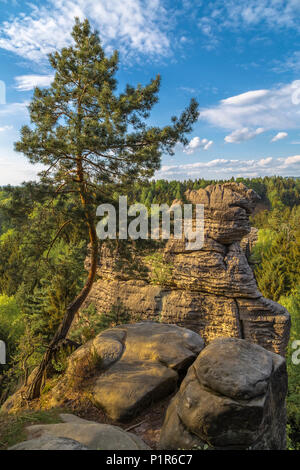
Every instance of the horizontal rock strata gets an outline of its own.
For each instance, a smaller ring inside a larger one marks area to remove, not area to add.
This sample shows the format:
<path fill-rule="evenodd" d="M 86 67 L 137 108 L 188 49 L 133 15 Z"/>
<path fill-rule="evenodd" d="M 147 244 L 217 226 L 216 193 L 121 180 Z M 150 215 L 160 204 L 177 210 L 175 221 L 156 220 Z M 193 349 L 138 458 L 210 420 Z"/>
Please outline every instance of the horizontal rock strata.
<path fill-rule="evenodd" d="M 86 304 L 93 303 L 100 314 L 105 314 L 117 306 L 130 314 L 133 319 L 152 320 L 175 324 L 189 328 L 200 334 L 207 343 L 220 336 L 235 337 L 250 340 L 276 353 L 284 355 L 289 337 L 290 319 L 288 312 L 280 305 L 265 299 L 259 291 L 252 271 L 245 255 L 245 242 L 241 248 L 240 240 L 250 232 L 249 216 L 259 198 L 253 190 L 248 190 L 243 184 L 227 183 L 221 185 L 209 186 L 205 189 L 187 192 L 186 198 L 194 204 L 204 204 L 205 222 L 205 242 L 201 250 L 187 252 L 184 240 L 169 239 L 162 249 L 159 243 L 144 251 L 128 242 L 125 247 L 104 245 L 101 251 L 98 272 L 99 279 L 95 282 Z"/>

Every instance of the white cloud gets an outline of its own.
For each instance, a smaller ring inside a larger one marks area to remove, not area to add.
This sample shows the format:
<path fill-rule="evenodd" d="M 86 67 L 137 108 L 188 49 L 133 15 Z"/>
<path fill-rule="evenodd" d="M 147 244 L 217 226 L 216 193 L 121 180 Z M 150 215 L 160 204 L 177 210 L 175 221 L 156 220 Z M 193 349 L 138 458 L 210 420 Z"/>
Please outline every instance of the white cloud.
<path fill-rule="evenodd" d="M 4 125 L 6 126 L 0 127 L 0 132 L 5 132 L 5 131 L 13 129 L 13 126 L 8 125 Z"/>
<path fill-rule="evenodd" d="M 115 46 L 127 53 L 133 52 L 150 56 L 166 56 L 170 51 L 170 40 L 168 36 L 168 27 L 169 17 L 160 0 L 103 0 L 99 1 L 89 0 L 48 0 L 46 4 L 37 6 L 30 4 L 32 9 L 30 14 L 21 14 L 13 19 L 5 20 L 0 27 L 0 48 L 13 52 L 24 58 L 38 62 L 46 58 L 47 54 L 70 44 L 71 40 L 70 32 L 74 23 L 74 17 L 77 16 L 82 19 L 88 17 L 93 25 L 100 31 L 101 38 L 105 47 L 110 50 Z"/>
<path fill-rule="evenodd" d="M 268 90 L 255 90 L 221 100 L 217 106 L 210 108 L 203 109 L 200 115 L 200 119 L 206 120 L 213 125 L 225 129 L 234 130 L 244 128 L 256 129 L 262 127 L 266 130 L 278 130 L 283 128 L 290 129 L 295 129 L 300 127 L 300 80 L 296 80 L 288 84 Z"/>
<path fill-rule="evenodd" d="M 196 151 L 200 149 L 207 150 L 210 148 L 213 143 L 213 141 L 205 138 L 201 139 L 200 137 L 194 137 L 194 139 L 193 137 L 187 146 L 186 145 L 183 151 L 188 154 L 192 154 Z"/>
<path fill-rule="evenodd" d="M 297 0 L 250 0 L 237 2 L 236 0 L 214 0 L 200 3 L 200 7 L 197 9 L 194 4 L 190 8 L 190 12 L 191 16 L 196 14 L 199 18 L 198 22 L 198 26 L 202 34 L 203 47 L 207 49 L 215 49 L 220 43 L 226 29 L 238 33 L 249 30 L 252 33 L 255 27 L 255 36 L 257 39 L 259 28 L 263 29 L 264 35 L 268 31 L 275 31 L 276 35 L 280 31 L 286 29 L 300 31 L 299 19 L 300 11 L 300 2 Z"/>
<path fill-rule="evenodd" d="M 206 178 L 216 179 L 236 177 L 240 176 L 249 177 L 278 175 L 287 176 L 300 174 L 300 154 L 295 156 L 276 158 L 271 157 L 263 158 L 257 160 L 253 159 L 244 160 L 219 158 L 206 162 L 202 162 L 173 165 L 164 165 L 156 175 L 157 178 L 171 179 Z"/>
<path fill-rule="evenodd" d="M 295 155 L 297 156 L 292 156 L 285 159 L 282 159 L 283 163 L 283 165 L 290 165 L 299 164 L 300 162 L 300 155 Z"/>
<path fill-rule="evenodd" d="M 296 0 L 248 0 L 247 3 L 241 2 L 239 3 L 234 0 L 227 0 L 223 1 L 219 0 L 218 5 L 224 4 L 224 9 L 219 13 L 223 15 L 225 10 L 227 14 L 225 17 L 224 26 L 236 27 L 240 24 L 251 27 L 262 23 L 269 28 L 292 28 L 299 29 L 299 24 L 298 19 L 300 11 L 300 3 Z M 214 3 L 214 9 L 216 6 L 214 1 Z"/>
<path fill-rule="evenodd" d="M 300 4 L 298 0 L 249 0 L 245 3 L 234 0 L 216 0 L 212 2 L 199 2 L 198 6 L 192 1 L 172 2 L 168 0 L 46 0 L 46 3 L 35 5 L 31 3 L 26 4 L 32 9 L 29 13 L 22 13 L 13 19 L 5 20 L 0 27 L 0 47 L 26 58 L 38 62 L 45 58 L 47 53 L 71 43 L 70 33 L 76 15 L 81 18 L 88 17 L 94 26 L 98 28 L 105 47 L 109 50 L 116 47 L 127 54 L 137 53 L 146 56 L 157 57 L 166 56 L 175 45 L 184 45 L 194 40 L 184 31 L 180 31 L 176 38 L 172 31 L 178 18 L 187 17 L 197 25 L 202 34 L 202 45 L 209 50 L 218 46 L 226 29 L 234 30 L 238 32 L 262 25 L 265 31 L 286 28 L 299 30 Z M 291 68 L 294 64 L 294 58 L 291 58 Z"/>
<path fill-rule="evenodd" d="M 275 59 L 273 62 L 274 62 L 273 71 L 280 73 L 283 72 L 290 71 L 290 70 L 294 72 L 299 73 L 300 69 L 300 51 L 294 51 L 292 54 L 287 56 L 282 60 Z"/>
<path fill-rule="evenodd" d="M 20 154 L 18 154 L 9 149 L 1 149 L 0 162 L 0 166 L 1 170 L 0 175 L 0 186 L 9 185 L 7 184 L 16 185 L 21 184 L 23 181 L 36 180 L 38 172 L 42 170 L 43 167 L 40 165 L 34 165 L 30 164 L 26 158 Z"/>
<path fill-rule="evenodd" d="M 50 85 L 54 78 L 54 77 L 53 73 L 49 75 L 24 75 L 15 77 L 16 85 L 16 89 L 19 91 L 28 91 L 33 89 L 36 87 L 46 87 Z"/>
<path fill-rule="evenodd" d="M 29 106 L 29 101 L 23 101 L 25 102 L 15 103 L 11 103 L 3 105 L 0 106 L 0 118 L 2 117 L 15 116 L 22 116 L 23 114 L 27 116 L 28 111 L 27 110 L 28 104 Z"/>
<path fill-rule="evenodd" d="M 246 2 L 238 2 L 235 0 L 214 0 L 214 2 L 207 2 L 207 5 L 201 5 L 202 20 L 199 26 L 203 29 L 205 24 L 205 34 L 211 34 L 211 30 L 229 29 L 233 29 L 241 27 L 248 28 L 262 24 L 267 28 L 271 29 L 276 28 L 290 28 L 299 29 L 299 24 L 298 19 L 300 11 L 300 5 L 298 0 L 249 0 Z"/>
<path fill-rule="evenodd" d="M 180 86 L 178 89 L 189 94 L 195 95 L 197 92 L 198 91 L 194 88 L 190 87 Z"/>
<path fill-rule="evenodd" d="M 222 102 L 226 105 L 232 105 L 241 106 L 250 104 L 254 101 L 256 101 L 263 97 L 264 97 L 268 94 L 268 90 L 256 90 L 247 92 L 222 100 Z"/>
<path fill-rule="evenodd" d="M 287 137 L 288 135 L 288 133 L 286 132 L 279 132 L 272 138 L 271 142 L 275 142 L 279 140 L 281 140 Z"/>
<path fill-rule="evenodd" d="M 198 22 L 198 26 L 201 31 L 203 35 L 204 41 L 203 47 L 209 50 L 215 49 L 219 44 L 219 39 L 217 38 L 216 31 L 216 23 L 213 19 L 203 16 L 202 16 Z"/>
<path fill-rule="evenodd" d="M 224 139 L 227 143 L 238 143 L 249 140 L 264 132 L 264 128 L 258 128 L 255 130 L 249 130 L 246 126 L 245 128 L 234 130 L 231 134 L 227 135 Z"/>

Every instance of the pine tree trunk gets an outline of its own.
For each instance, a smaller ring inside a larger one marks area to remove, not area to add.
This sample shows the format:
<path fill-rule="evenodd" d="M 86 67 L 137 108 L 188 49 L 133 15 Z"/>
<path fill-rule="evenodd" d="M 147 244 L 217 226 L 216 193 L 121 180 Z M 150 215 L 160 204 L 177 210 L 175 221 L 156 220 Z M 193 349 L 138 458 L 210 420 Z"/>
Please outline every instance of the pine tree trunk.
<path fill-rule="evenodd" d="M 91 246 L 91 264 L 88 277 L 83 288 L 79 294 L 67 308 L 65 315 L 54 336 L 50 343 L 46 352 L 38 368 L 36 375 L 30 385 L 28 386 L 26 396 L 29 401 L 39 397 L 41 392 L 41 389 L 47 368 L 55 352 L 62 340 L 66 338 L 74 318 L 76 314 L 86 299 L 92 287 L 95 278 L 98 260 L 98 241 L 96 232 L 96 228 L 94 220 L 94 215 L 88 202 L 88 196 L 86 190 L 86 186 L 84 182 L 84 177 L 81 162 L 79 158 L 77 166 L 77 174 L 78 178 L 80 199 L 84 210 L 86 222 L 89 232 L 89 238 Z"/>

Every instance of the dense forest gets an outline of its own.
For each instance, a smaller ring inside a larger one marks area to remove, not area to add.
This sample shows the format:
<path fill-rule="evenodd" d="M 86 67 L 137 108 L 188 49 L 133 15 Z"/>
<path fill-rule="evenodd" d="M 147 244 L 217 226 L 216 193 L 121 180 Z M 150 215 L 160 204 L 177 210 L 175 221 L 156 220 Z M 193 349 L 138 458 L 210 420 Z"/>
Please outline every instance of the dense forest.
<path fill-rule="evenodd" d="M 0 193 L 0 338 L 7 343 L 7 364 L 0 367 L 1 400 L 5 399 L 18 384 L 26 382 L 31 371 L 38 365 L 49 342 L 61 320 L 68 303 L 72 300 L 84 282 L 84 260 L 87 253 L 88 235 L 85 226 L 80 224 L 81 212 L 71 194 L 62 194 L 54 200 L 53 190 L 47 184 L 31 182 L 18 187 L 2 187 Z M 288 422 L 289 448 L 295 448 L 300 440 L 300 396 L 299 365 L 292 363 L 293 342 L 300 337 L 300 179 L 275 177 L 237 179 L 260 194 L 261 200 L 251 220 L 253 226 L 258 228 L 258 241 L 251 255 L 251 261 L 259 288 L 264 296 L 280 303 L 288 309 L 292 317 L 292 330 L 287 362 L 289 375 Z M 154 203 L 170 203 L 175 199 L 183 199 L 186 189 L 200 189 L 218 181 L 201 180 L 179 182 L 160 180 L 141 185 L 136 183 L 128 194 L 129 202 L 142 202 L 149 207 Z M 115 318 L 109 318 L 104 321 L 96 321 L 94 311 L 84 313 L 91 316 L 93 334 L 113 323 Z M 117 200 L 121 189 L 108 187 L 107 194 L 113 194 L 112 200 Z M 74 340 L 83 339 L 79 321 L 77 330 L 72 331 Z M 110 200 L 102 189 L 95 195 L 98 201 Z M 57 361 L 55 367 L 58 373 L 63 366 Z"/>

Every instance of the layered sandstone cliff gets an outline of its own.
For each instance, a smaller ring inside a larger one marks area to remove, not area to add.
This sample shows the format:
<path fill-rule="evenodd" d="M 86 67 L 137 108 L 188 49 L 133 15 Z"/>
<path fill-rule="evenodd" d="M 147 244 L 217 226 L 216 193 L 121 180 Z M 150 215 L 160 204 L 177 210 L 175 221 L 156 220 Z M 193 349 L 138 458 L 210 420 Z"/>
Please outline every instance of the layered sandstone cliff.
<path fill-rule="evenodd" d="M 87 303 L 93 303 L 100 314 L 104 314 L 116 308 L 127 311 L 133 319 L 158 321 L 175 324 L 191 329 L 200 334 L 207 343 L 218 337 L 233 337 L 245 339 L 258 344 L 273 352 L 284 355 L 289 336 L 290 320 L 288 312 L 280 305 L 263 297 L 259 291 L 252 271 L 240 243 L 243 237 L 251 231 L 249 217 L 259 198 L 253 190 L 249 190 L 241 183 L 226 183 L 188 192 L 185 197 L 194 204 L 204 204 L 205 214 L 205 240 L 203 248 L 196 251 L 186 251 L 184 240 L 169 240 L 165 245 L 149 243 L 142 249 L 129 242 L 125 244 L 106 244 L 101 248 L 98 277 L 89 296 Z"/>

